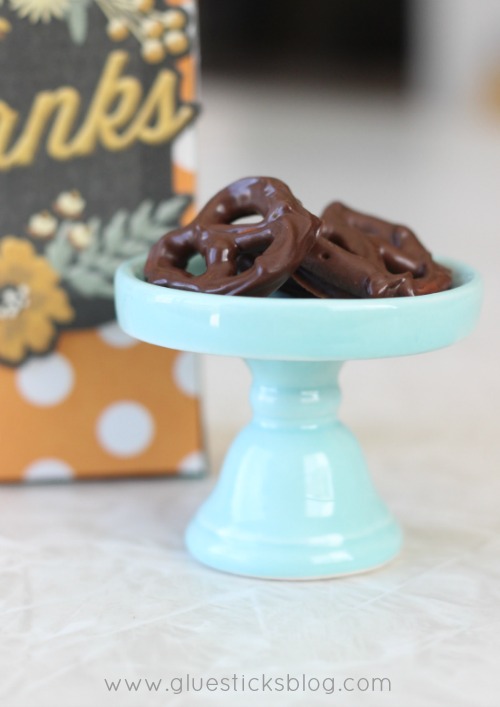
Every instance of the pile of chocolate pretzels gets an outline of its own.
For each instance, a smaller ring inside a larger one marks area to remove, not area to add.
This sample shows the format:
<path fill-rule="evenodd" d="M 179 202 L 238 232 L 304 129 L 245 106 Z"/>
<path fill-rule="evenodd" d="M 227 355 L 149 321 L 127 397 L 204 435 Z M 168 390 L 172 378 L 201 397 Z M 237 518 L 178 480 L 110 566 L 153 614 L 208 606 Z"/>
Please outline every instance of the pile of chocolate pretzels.
<path fill-rule="evenodd" d="M 451 271 L 433 260 L 431 255 L 410 229 L 353 210 L 338 202 L 330 203 L 319 218 L 306 210 L 284 182 L 274 178 L 253 177 L 238 180 L 216 194 L 205 206 L 191 223 L 166 234 L 151 248 L 144 272 L 146 281 L 160 286 L 204 293 L 265 297 L 278 292 L 298 297 L 341 298 L 374 298 L 425 295 L 451 288 Z M 190 260 L 197 255 L 204 259 L 204 272 L 195 276 L 189 270 Z M 256 215 L 261 219 L 250 224 L 241 220 Z"/>

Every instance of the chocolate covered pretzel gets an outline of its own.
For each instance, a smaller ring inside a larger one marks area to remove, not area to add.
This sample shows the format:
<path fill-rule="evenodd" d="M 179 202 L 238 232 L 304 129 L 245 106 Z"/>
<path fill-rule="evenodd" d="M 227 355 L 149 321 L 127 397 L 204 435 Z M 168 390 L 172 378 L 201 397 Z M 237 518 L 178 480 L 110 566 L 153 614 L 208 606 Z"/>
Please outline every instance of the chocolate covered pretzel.
<path fill-rule="evenodd" d="M 388 270 L 392 273 L 400 273 L 405 272 L 411 274 L 411 294 L 418 295 L 429 294 L 445 290 L 450 288 L 452 279 L 450 270 L 434 261 L 431 254 L 420 241 L 412 230 L 405 226 L 389 222 L 354 210 L 337 202 L 330 206 L 340 208 L 344 218 L 348 224 L 366 234 L 377 247 Z"/>
<path fill-rule="evenodd" d="M 151 283 L 184 290 L 216 294 L 266 296 L 277 290 L 299 266 L 310 249 L 314 246 L 321 223 L 319 219 L 307 211 L 282 181 L 272 178 L 254 177 L 239 180 L 222 190 L 212 198 L 189 225 L 166 234 L 151 250 L 144 271 L 146 280 Z M 190 273 L 188 268 L 191 258 L 198 254 L 204 257 L 206 271 L 198 276 Z M 236 223 L 239 219 L 257 214 L 262 219 L 255 223 Z"/>
<path fill-rule="evenodd" d="M 353 210 L 338 202 L 332 202 L 322 214 L 322 225 L 316 242 L 292 277 L 299 285 L 318 297 L 372 297 L 376 298 L 427 294 L 444 290 L 451 286 L 451 274 L 449 270 L 434 262 L 431 255 L 424 247 L 410 229 Z"/>

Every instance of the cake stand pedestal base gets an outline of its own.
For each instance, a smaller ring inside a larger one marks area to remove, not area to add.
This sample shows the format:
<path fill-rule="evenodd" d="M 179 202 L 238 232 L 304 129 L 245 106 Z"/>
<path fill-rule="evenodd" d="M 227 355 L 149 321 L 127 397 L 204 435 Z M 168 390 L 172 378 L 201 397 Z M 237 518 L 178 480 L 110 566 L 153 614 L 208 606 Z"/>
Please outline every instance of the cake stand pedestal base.
<path fill-rule="evenodd" d="M 188 528 L 186 539 L 190 551 L 200 561 L 219 570 L 266 578 L 303 579 L 329 577 L 370 570 L 387 562 L 397 554 L 401 545 L 401 530 L 373 488 L 358 441 L 337 417 L 340 395 L 338 380 L 341 362 L 249 360 L 253 377 L 251 399 L 254 415 L 251 422 L 238 436 L 228 452 L 217 485 Z"/>

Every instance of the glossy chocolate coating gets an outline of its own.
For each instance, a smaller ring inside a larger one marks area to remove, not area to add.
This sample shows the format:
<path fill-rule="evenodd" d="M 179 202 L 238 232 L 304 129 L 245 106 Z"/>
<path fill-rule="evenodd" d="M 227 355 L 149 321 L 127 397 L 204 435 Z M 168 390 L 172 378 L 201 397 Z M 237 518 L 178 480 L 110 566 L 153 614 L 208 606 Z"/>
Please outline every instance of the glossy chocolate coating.
<path fill-rule="evenodd" d="M 262 177 L 240 179 L 222 190 L 212 198 L 189 225 L 166 234 L 151 250 L 144 270 L 147 281 L 159 285 L 192 291 L 219 294 L 266 296 L 277 290 L 299 266 L 309 250 L 314 246 L 321 223 L 317 217 L 309 213 L 294 196 L 286 185 L 278 179 Z M 190 259 L 197 254 L 204 256 L 207 271 L 197 277 L 187 271 Z M 239 219 L 256 214 L 262 218 L 256 223 L 233 223 Z"/>
<path fill-rule="evenodd" d="M 336 207 L 342 211 L 343 217 L 348 224 L 366 234 L 376 245 L 388 270 L 392 273 L 410 272 L 412 276 L 412 295 L 428 294 L 445 290 L 451 287 L 451 272 L 434 261 L 431 254 L 420 241 L 412 230 L 405 226 L 389 222 L 354 210 L 338 202 L 334 202 L 326 209 Z"/>
<path fill-rule="evenodd" d="M 322 214 L 323 224 L 314 247 L 309 252 L 294 275 L 294 279 L 303 287 L 318 297 L 388 297 L 421 295 L 448 289 L 451 285 L 451 273 L 445 268 L 435 263 L 429 253 L 410 229 L 353 210 L 338 202 L 332 202 Z"/>

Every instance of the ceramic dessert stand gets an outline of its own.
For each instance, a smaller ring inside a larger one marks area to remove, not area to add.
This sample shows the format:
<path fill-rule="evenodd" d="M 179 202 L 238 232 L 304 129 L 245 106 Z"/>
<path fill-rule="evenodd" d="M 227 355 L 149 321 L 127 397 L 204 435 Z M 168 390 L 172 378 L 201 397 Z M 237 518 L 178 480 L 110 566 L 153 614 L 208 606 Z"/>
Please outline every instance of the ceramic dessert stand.
<path fill-rule="evenodd" d="M 240 433 L 229 450 L 216 487 L 188 527 L 186 539 L 189 550 L 200 561 L 215 568 L 239 574 L 270 578 L 299 579 L 329 577 L 368 570 L 386 563 L 398 553 L 401 545 L 401 530 L 373 488 L 358 441 L 336 417 L 340 399 L 338 376 L 343 361 L 415 354 L 448 346 L 471 332 L 477 319 L 482 295 L 479 275 L 463 264 L 445 261 L 455 274 L 452 290 L 432 295 L 372 300 L 334 300 L 236 297 L 185 292 L 144 283 L 142 275 L 144 259 L 136 259 L 122 265 L 116 275 L 116 298 L 119 323 L 128 334 L 146 342 L 179 350 L 245 358 L 253 374 L 251 401 L 254 413 L 253 421 Z"/>

